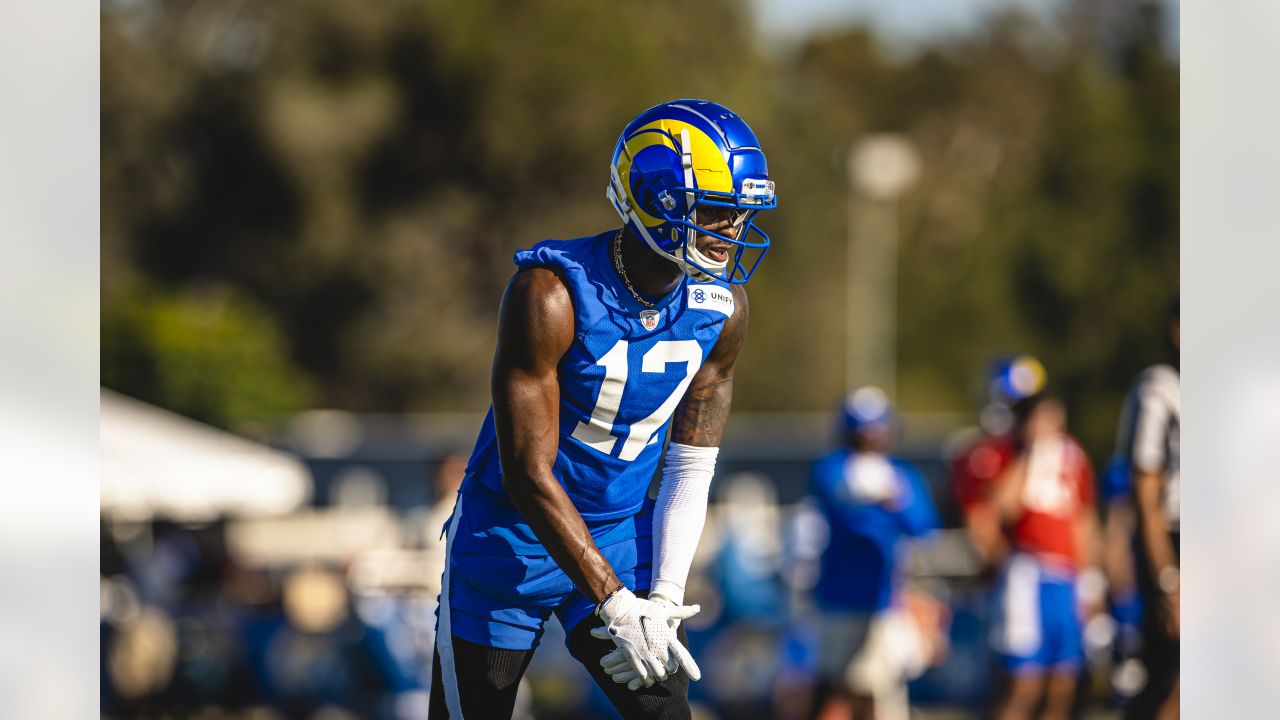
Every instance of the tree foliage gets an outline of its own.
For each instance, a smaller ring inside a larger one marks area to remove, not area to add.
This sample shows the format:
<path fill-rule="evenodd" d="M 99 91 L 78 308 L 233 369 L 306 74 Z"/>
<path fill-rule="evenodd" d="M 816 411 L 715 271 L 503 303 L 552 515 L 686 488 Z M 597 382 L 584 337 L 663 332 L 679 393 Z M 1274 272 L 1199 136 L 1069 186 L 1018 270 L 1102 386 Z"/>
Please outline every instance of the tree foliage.
<path fill-rule="evenodd" d="M 912 138 L 922 154 L 924 174 L 900 205 L 899 400 L 906 410 L 969 411 L 978 372 L 992 353 L 1028 349 L 1044 358 L 1096 449 L 1109 438 L 1120 396 L 1133 373 L 1159 355 L 1160 309 L 1177 286 L 1177 67 L 1161 51 L 1150 21 L 1103 27 L 1074 21 L 1053 30 L 1011 15 L 993 16 L 981 34 L 938 42 L 907 59 L 891 58 L 867 28 L 834 28 L 785 53 L 759 48 L 746 6 L 726 1 L 619 6 L 576 0 L 554 3 L 295 0 L 263 4 L 157 1 L 104 4 L 102 50 L 104 383 L 224 424 L 265 418 L 264 412 L 304 401 L 359 410 L 477 410 L 485 406 L 497 304 L 514 250 L 542 239 L 594 233 L 617 223 L 603 198 L 609 152 L 623 123 L 647 106 L 674 97 L 709 97 L 739 110 L 763 139 L 782 205 L 765 223 L 776 243 L 752 285 L 753 328 L 740 368 L 734 405 L 748 410 L 826 410 L 843 390 L 843 270 L 848 198 L 843 159 L 848 144 L 867 132 L 894 131 Z M 189 301 L 209 285 L 230 289 L 227 336 L 247 348 L 255 335 L 270 338 L 249 354 L 269 369 L 217 387 L 227 398 L 199 400 L 166 373 L 221 373 L 218 343 L 189 343 L 181 353 L 158 348 L 155 301 L 178 314 L 203 312 Z M 112 358 L 149 356 L 146 373 Z M 271 400 L 252 383 L 295 389 Z"/>
<path fill-rule="evenodd" d="M 149 292 L 128 294 L 105 307 L 102 322 L 102 371 L 114 387 L 139 397 L 159 398 L 173 411 L 213 424 L 257 433 L 263 429 L 253 424 L 277 420 L 283 415 L 308 408 L 313 389 L 286 359 L 284 339 L 263 309 L 228 288 L 209 287 L 174 295 Z"/>

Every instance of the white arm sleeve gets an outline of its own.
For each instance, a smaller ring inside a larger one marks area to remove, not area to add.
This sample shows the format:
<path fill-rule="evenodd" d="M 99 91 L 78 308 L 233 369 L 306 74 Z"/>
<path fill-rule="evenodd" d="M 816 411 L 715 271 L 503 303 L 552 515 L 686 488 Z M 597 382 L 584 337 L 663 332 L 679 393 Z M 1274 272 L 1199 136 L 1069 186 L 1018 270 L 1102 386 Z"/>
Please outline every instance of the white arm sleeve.
<path fill-rule="evenodd" d="M 719 449 L 684 445 L 672 442 L 668 448 L 660 487 L 656 502 L 653 524 L 653 563 L 654 573 L 651 593 L 662 595 L 680 605 L 684 600 L 685 585 L 695 552 L 705 524 L 709 490 Z"/>

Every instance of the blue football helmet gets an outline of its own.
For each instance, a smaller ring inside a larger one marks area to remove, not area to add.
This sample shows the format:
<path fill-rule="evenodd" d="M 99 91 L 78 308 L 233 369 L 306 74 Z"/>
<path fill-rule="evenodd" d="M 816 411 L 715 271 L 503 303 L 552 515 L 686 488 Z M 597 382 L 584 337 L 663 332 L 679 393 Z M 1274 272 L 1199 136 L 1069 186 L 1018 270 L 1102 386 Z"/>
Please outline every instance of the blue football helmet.
<path fill-rule="evenodd" d="M 701 282 L 715 279 L 734 284 L 747 283 L 769 246 L 769 237 L 753 223 L 757 212 L 777 207 L 773 181 L 769 180 L 766 160 L 754 133 L 741 118 L 723 106 L 709 101 L 688 99 L 662 103 L 642 113 L 625 127 L 614 149 L 606 194 L 617 213 L 654 251 L 676 263 L 684 273 Z M 694 242 L 701 233 L 730 246 L 728 256 L 720 262 L 701 253 Z M 703 225 L 720 223 L 727 219 L 738 229 L 734 237 L 709 230 Z"/>
<path fill-rule="evenodd" d="M 1024 354 L 999 359 L 993 364 L 987 390 L 988 402 L 1011 406 L 1024 399 L 1040 393 L 1046 388 L 1047 374 L 1043 365 L 1034 356 Z"/>
<path fill-rule="evenodd" d="M 1002 435 L 1012 430 L 1015 424 L 1013 408 L 1018 402 L 1041 393 L 1046 388 L 1047 374 L 1043 365 L 1032 355 L 1021 355 L 998 357 L 992 361 L 987 374 L 984 405 L 979 416 L 979 425 L 989 434 Z"/>
<path fill-rule="evenodd" d="M 894 422 L 893 408 L 886 394 L 880 388 L 873 386 L 865 386 L 849 393 L 845 397 L 841 412 L 842 427 L 845 433 L 861 433 L 874 430 L 891 430 Z"/>

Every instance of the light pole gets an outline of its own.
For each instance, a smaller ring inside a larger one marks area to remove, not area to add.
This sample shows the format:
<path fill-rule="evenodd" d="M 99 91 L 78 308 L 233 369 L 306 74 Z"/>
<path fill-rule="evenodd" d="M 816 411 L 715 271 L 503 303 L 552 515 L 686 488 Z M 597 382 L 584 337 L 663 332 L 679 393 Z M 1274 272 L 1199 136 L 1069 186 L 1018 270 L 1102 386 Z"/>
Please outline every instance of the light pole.
<path fill-rule="evenodd" d="M 872 134 L 854 143 L 847 156 L 848 208 L 845 383 L 847 391 L 862 384 L 876 384 L 896 400 L 897 288 L 898 199 L 916 180 L 920 171 L 920 159 L 914 147 L 905 137 L 893 134 Z"/>

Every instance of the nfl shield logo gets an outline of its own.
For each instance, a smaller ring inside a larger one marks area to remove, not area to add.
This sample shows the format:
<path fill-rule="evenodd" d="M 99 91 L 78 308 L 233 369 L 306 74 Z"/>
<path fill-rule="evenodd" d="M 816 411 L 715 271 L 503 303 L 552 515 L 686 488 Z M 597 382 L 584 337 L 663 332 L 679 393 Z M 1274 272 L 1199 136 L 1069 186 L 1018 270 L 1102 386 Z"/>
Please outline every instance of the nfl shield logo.
<path fill-rule="evenodd" d="M 653 310 L 645 310 L 640 313 L 640 320 L 642 325 L 646 331 L 652 331 L 658 324 L 660 317 L 660 312 Z"/>

